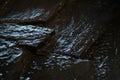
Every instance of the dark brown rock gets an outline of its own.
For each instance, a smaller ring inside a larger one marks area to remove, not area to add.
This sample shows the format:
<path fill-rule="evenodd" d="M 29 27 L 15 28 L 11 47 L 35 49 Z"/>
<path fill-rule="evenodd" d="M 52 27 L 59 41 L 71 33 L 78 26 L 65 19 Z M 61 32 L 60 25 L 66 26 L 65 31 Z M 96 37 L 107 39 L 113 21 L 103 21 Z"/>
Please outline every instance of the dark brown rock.
<path fill-rule="evenodd" d="M 76 79 L 80 80 L 78 79 L 87 80 L 93 80 L 93 76 L 90 75 L 93 74 L 92 65 L 92 61 L 87 60 L 77 59 L 73 57 L 60 54 L 52 54 L 52 55 L 47 58 L 49 59 L 42 61 L 40 64 L 40 59 L 35 59 L 34 58 L 33 63 L 30 70 L 28 70 L 32 72 L 33 73 L 29 74 L 29 78 L 33 80 L 33 79 L 37 80 L 41 79 L 46 80 L 57 80 L 55 79 L 62 80 L 72 80 Z"/>
<path fill-rule="evenodd" d="M 29 63 L 32 59 L 31 60 L 31 55 L 29 51 L 24 47 L 21 48 L 17 47 L 16 43 L 14 42 L 16 41 L 9 41 L 4 39 L 0 39 L 0 41 L 4 41 L 5 42 L 1 42 L 0 45 L 1 46 L 5 45 L 6 47 L 5 49 L 5 47 L 1 49 L 0 50 L 0 79 L 3 80 L 1 79 L 6 80 L 18 80 L 20 75 L 22 75 L 25 71 L 26 70 L 27 70 L 26 66 L 30 64 Z"/>
<path fill-rule="evenodd" d="M 21 48 L 17 47 L 16 42 L 17 41 L 11 41 L 4 39 L 0 38 L 0 79 L 6 80 L 8 78 L 12 78 L 8 80 L 15 80 L 15 78 L 19 75 L 23 67 L 23 63 L 19 63 L 20 59 L 23 55 L 23 50 Z M 11 77 L 14 75 L 16 77 Z M 14 72 L 13 70 L 14 68 Z M 22 68 L 21 67 L 22 65 Z"/>
<path fill-rule="evenodd" d="M 56 42 L 56 46 L 54 51 L 57 53 L 71 55 L 77 56 L 78 57 L 88 49 L 102 33 L 107 26 L 106 26 L 108 22 L 112 19 L 112 12 L 115 6 L 111 6 L 109 2 L 103 1 L 97 2 L 99 1 L 88 1 L 72 0 L 68 0 L 67 4 L 66 5 L 57 15 L 53 20 L 49 21 L 48 25 L 55 26 L 56 33 L 57 35 Z"/>
<path fill-rule="evenodd" d="M 45 0 L 39 0 L 41 1 L 35 0 L 34 1 L 32 0 L 27 1 L 29 0 L 16 0 L 18 1 L 14 0 L 10 0 L 6 6 L 2 6 L 7 9 L 6 10 L 4 17 L 3 15 L 2 18 L 1 17 L 0 22 L 16 23 L 23 23 L 27 24 L 28 23 L 42 23 L 44 22 L 53 15 L 54 15 L 54 14 L 58 8 L 64 5 L 62 5 L 64 2 L 64 0 L 63 1 L 59 0 L 51 0 L 53 1 Z"/>

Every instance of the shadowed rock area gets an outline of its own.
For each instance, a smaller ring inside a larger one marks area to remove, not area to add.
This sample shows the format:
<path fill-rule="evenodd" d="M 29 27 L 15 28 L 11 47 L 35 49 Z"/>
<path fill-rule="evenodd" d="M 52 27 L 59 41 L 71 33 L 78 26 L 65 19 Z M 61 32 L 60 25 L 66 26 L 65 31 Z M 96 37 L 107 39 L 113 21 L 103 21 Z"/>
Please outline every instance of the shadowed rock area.
<path fill-rule="evenodd" d="M 0 64 L 2 64 L 0 66 L 8 65 L 10 63 L 14 61 L 16 60 L 14 59 L 16 59 L 23 54 L 23 53 L 22 49 L 21 49 L 16 46 L 16 42 L 14 41 L 10 41 L 0 38 L 0 62 L 1 60 Z"/>
<path fill-rule="evenodd" d="M 64 1 L 60 0 L 51 0 L 53 1 L 45 0 L 39 0 L 41 1 L 36 0 L 32 1 L 34 0 L 16 0 L 18 1 L 14 0 L 9 0 L 5 1 L 8 2 L 8 1 L 10 2 L 6 4 L 8 5 L 3 6 L 4 8 L 2 9 L 6 11 L 3 12 L 5 13 L 3 17 L 2 15 L 0 20 L 1 24 L 2 22 L 7 23 L 5 22 L 12 23 L 24 23 L 26 24 L 35 22 L 33 23 L 43 23 L 47 20 L 53 15 L 55 14 L 55 11 L 56 13 L 58 9 L 62 7 L 65 1 L 63 0 Z M 3 3 L 4 4 L 5 4 L 4 0 Z"/>
<path fill-rule="evenodd" d="M 119 19 L 119 1 L 107 0 L 97 0 L 99 1 L 93 0 L 53 0 L 16 0 L 1 0 L 0 3 L 0 80 L 57 80 L 55 79 L 62 80 L 110 80 L 114 79 L 119 80 L 119 63 L 119 48 Z"/>
<path fill-rule="evenodd" d="M 57 36 L 56 41 L 55 52 L 57 53 L 70 55 L 78 57 L 90 47 L 95 41 L 104 31 L 107 27 L 108 22 L 112 20 L 113 16 L 113 11 L 115 7 L 113 3 L 112 5 L 114 6 L 109 5 L 112 3 L 110 2 L 104 1 L 96 2 L 98 1 L 91 2 L 93 1 L 86 1 L 72 0 L 68 0 L 67 4 L 66 5 L 63 10 L 61 10 L 55 18 L 56 19 L 51 20 L 48 25 L 55 26 L 56 34 Z"/>

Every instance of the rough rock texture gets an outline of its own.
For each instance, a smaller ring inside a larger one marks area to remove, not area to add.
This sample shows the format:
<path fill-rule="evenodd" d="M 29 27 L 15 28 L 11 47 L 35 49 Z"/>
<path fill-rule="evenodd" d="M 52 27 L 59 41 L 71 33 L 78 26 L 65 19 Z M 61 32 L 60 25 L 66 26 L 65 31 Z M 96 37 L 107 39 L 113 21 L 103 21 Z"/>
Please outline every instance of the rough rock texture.
<path fill-rule="evenodd" d="M 8 39 L 14 40 L 17 41 L 18 44 L 20 45 L 24 45 L 36 47 L 41 43 L 45 41 L 45 40 L 51 36 L 54 31 L 52 29 L 40 27 L 31 25 L 18 25 L 12 24 L 14 25 L 10 24 L 4 24 L 0 25 L 0 31 L 1 29 L 0 36 L 1 37 Z"/>
<path fill-rule="evenodd" d="M 51 80 L 57 80 L 55 79 L 62 80 L 102 80 L 107 80 L 107 73 L 108 69 L 112 69 L 110 75 L 114 76 L 109 78 L 110 80 L 114 77 L 119 80 L 119 66 L 119 58 L 118 53 L 119 46 L 117 45 L 114 58 L 111 58 L 114 56 L 108 56 L 109 54 L 113 54 L 114 52 L 110 51 L 115 48 L 109 45 L 109 40 L 113 40 L 111 43 L 114 44 L 113 38 L 111 36 L 103 35 L 102 34 L 103 38 L 98 38 L 103 32 L 106 27 L 106 24 L 111 24 L 111 19 L 117 15 L 118 16 L 120 12 L 117 13 L 119 3 L 115 1 L 109 0 L 38 0 L 10 0 L 1 0 L 0 4 L 0 62 L 0 79 L 3 80 Z M 81 55 L 83 57 L 87 55 L 90 60 L 82 60 Z M 38 26 L 33 25 L 41 25 L 48 26 L 48 28 L 42 28 Z M 96 40 L 97 38 L 99 42 L 94 44 L 96 45 L 91 46 Z M 56 34 L 52 38 L 51 36 L 54 32 L 55 29 Z M 115 44 L 119 44 L 119 41 L 115 41 Z M 111 30 L 110 34 L 111 33 L 115 34 Z M 54 38 L 53 41 L 49 39 Z M 27 45 L 25 46 L 18 46 L 20 45 Z M 13 24 L 7 24 L 9 23 L 15 23 Z M 37 54 L 41 54 L 39 57 Z M 94 70 L 96 72 L 90 72 Z M 106 62 L 109 61 L 109 64 Z M 38 53 L 36 54 L 36 55 L 33 53 Z M 93 58 L 92 60 L 89 58 Z M 18 24 L 20 25 L 15 25 Z M 37 48 L 37 52 L 36 51 Z"/>
<path fill-rule="evenodd" d="M 7 80 L 9 79 L 7 78 L 12 78 L 10 79 L 9 80 L 15 80 L 15 78 L 19 75 L 23 68 L 23 64 L 25 63 L 20 63 L 21 59 L 22 56 L 23 58 L 24 53 L 23 49 L 18 47 L 16 44 L 17 44 L 16 41 L 8 40 L 1 38 L 0 39 L 0 79 L 3 80 L 1 79 L 6 80 Z M 16 77 L 11 77 L 14 75 Z M 14 68 L 14 72 L 13 70 Z"/>
<path fill-rule="evenodd" d="M 10 63 L 15 61 L 15 59 L 16 59 L 23 54 L 23 53 L 22 49 L 18 48 L 16 45 L 16 41 L 10 41 L 0 38 L 0 66 L 8 65 Z"/>
<path fill-rule="evenodd" d="M 92 80 L 93 78 L 94 77 L 90 75 L 92 74 L 93 76 L 92 63 L 92 62 L 88 60 L 77 59 L 73 57 L 59 54 L 53 54 L 49 56 L 44 57 L 46 56 L 38 56 L 32 55 L 30 59 L 31 61 L 30 63 L 29 59 L 25 59 L 25 61 L 29 61 L 29 65 L 27 64 L 26 63 L 24 70 L 27 71 L 23 73 L 25 74 L 23 74 L 18 78 L 25 80 L 23 79 L 39 80 L 39 79 L 44 80 L 56 80 L 57 77 L 58 79 L 59 80 L 72 80 L 77 79 L 88 80 L 86 79 Z M 86 77 L 82 76 L 85 75 L 86 75 Z"/>
<path fill-rule="evenodd" d="M 71 0 L 68 0 L 67 4 L 66 5 L 63 10 L 61 10 L 55 18 L 55 21 L 54 19 L 50 21 L 49 20 L 49 25 L 55 26 L 56 33 L 57 37 L 56 38 L 56 42 L 55 53 L 65 54 L 69 55 L 73 55 L 78 57 L 81 56 L 81 53 L 85 52 L 95 41 L 102 33 L 106 27 L 107 23 L 111 20 L 113 16 L 112 15 L 113 8 L 116 6 L 114 6 L 109 5 L 112 3 L 108 3 L 104 1 L 96 2 L 98 1 L 93 2 L 89 1 Z"/>
<path fill-rule="evenodd" d="M 15 43 L 15 41 L 9 41 L 4 39 L 0 39 L 0 41 L 3 41 L 0 46 L 6 46 L 6 48 L 2 48 L 0 51 L 0 79 L 3 80 L 18 80 L 18 77 L 23 73 L 24 73 L 26 65 L 28 65 L 28 62 L 31 60 L 28 58 L 31 58 L 30 54 L 31 55 L 27 50 L 24 50 L 23 46 L 22 48 L 18 47 L 16 46 L 18 45 L 14 45 Z"/>
<path fill-rule="evenodd" d="M 3 8 L 6 8 L 5 16 L 2 16 L 1 20 L 0 18 L 0 22 L 7 22 L 12 23 L 10 22 L 15 23 L 15 22 L 18 23 L 29 23 L 33 22 L 38 23 L 43 22 L 45 21 L 53 15 L 56 11 L 56 10 L 60 10 L 58 8 L 62 7 L 64 2 L 64 0 L 63 1 L 61 0 L 51 0 L 53 1 L 45 0 L 39 0 L 41 1 L 35 0 L 34 1 L 32 0 L 27 1 L 29 0 L 16 0 L 18 1 L 14 0 L 10 0 L 9 5 L 8 3 L 5 7 L 4 5 Z"/>
<path fill-rule="evenodd" d="M 93 74 L 92 69 L 92 62 L 87 60 L 75 59 L 69 56 L 70 57 L 61 55 L 57 56 L 59 55 L 57 55 L 56 57 L 52 57 L 45 62 L 43 66 L 39 65 L 39 62 L 34 62 L 34 66 L 32 66 L 32 70 L 34 71 L 30 76 L 32 80 L 39 80 L 40 78 L 44 80 L 57 80 L 55 79 L 62 80 L 76 80 L 74 79 L 78 80 L 76 79 L 80 80 L 78 79 L 87 80 L 92 80 L 92 76 L 89 74 Z M 82 76 L 85 75 L 86 75 L 86 77 Z M 35 76 L 38 75 L 38 77 Z M 46 76 L 48 77 L 45 77 Z"/>
<path fill-rule="evenodd" d="M 52 29 L 40 27 L 38 26 L 28 25 L 24 25 L 8 24 L 1 24 L 0 27 L 1 32 L 0 33 L 0 79 L 14 80 L 18 80 L 19 76 L 24 74 L 29 67 L 28 66 L 31 60 L 32 60 L 31 57 L 32 56 L 31 51 L 35 51 L 34 52 L 35 54 L 35 52 L 41 44 L 48 40 L 50 40 L 50 37 L 53 35 L 54 31 Z M 28 48 L 29 46 L 33 48 Z M 14 75 L 16 77 L 11 77 Z M 25 46 L 20 46 L 23 45 Z M 29 49 L 30 51 L 28 51 Z M 45 53 L 44 54 L 45 56 Z"/>
<path fill-rule="evenodd" d="M 96 40 L 98 36 L 102 31 L 101 26 L 97 28 L 96 28 L 94 24 L 88 23 L 87 20 L 84 20 L 84 22 L 80 21 L 79 21 L 76 25 L 74 20 L 72 17 L 70 24 L 67 25 L 65 29 L 62 30 L 59 34 L 59 36 L 57 40 L 57 44 L 55 50 L 55 52 L 60 53 L 71 55 L 80 56 L 82 52 L 83 53 L 88 47 L 88 46 L 92 44 Z M 101 32 L 98 31 L 99 28 L 101 31 Z"/>

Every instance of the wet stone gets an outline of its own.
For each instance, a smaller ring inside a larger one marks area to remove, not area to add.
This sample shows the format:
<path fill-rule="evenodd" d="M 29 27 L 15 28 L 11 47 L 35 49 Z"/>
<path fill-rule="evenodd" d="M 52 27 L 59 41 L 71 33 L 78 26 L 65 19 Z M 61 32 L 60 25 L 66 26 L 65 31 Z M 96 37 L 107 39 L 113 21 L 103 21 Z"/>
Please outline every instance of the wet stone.
<path fill-rule="evenodd" d="M 27 25 L 22 25 L 8 24 L 4 24 L 0 25 L 0 27 L 1 32 L 0 33 L 0 37 L 7 39 L 9 39 L 13 40 L 17 42 L 17 44 L 21 45 L 25 45 L 34 47 L 38 47 L 39 44 L 43 42 L 48 38 L 49 40 L 49 38 L 52 34 L 54 31 L 52 29 L 40 27 L 39 26 Z M 5 46 L 4 45 L 2 46 L 1 47 L 1 48 Z"/>
<path fill-rule="evenodd" d="M 4 58 L 3 55 L 1 60 L 0 58 L 1 63 L 0 61 L 0 71 L 2 75 L 0 77 L 1 80 L 3 79 L 4 80 L 14 80 L 19 76 L 23 69 L 24 65 L 24 63 L 21 59 L 23 56 L 23 50 L 19 48 L 12 48 L 10 49 L 6 49 L 8 50 L 4 51 L 5 54 L 5 52 L 9 55 L 4 55 Z M 0 53 L 1 55 L 1 51 Z"/>
<path fill-rule="evenodd" d="M 110 16 L 112 15 L 113 8 L 116 6 L 111 6 L 108 1 L 107 4 L 103 5 L 107 1 L 100 1 L 100 4 L 98 4 L 98 1 L 90 1 L 72 0 L 68 0 L 68 1 L 65 7 L 56 15 L 55 19 L 50 21 L 48 25 L 55 26 L 56 34 L 56 45 L 54 51 L 55 53 L 64 54 L 65 54 L 78 57 L 82 56 L 82 53 L 86 52 L 90 47 L 102 33 L 103 33 L 107 26 L 106 26 L 112 18 L 114 16 Z"/>
<path fill-rule="evenodd" d="M 55 10 L 60 4 L 62 1 L 60 0 L 52 0 L 50 3 L 49 0 L 39 0 L 41 1 L 35 0 L 34 1 L 32 0 L 27 1 L 29 0 L 20 0 L 14 1 L 16 0 L 12 0 L 5 6 L 3 7 L 6 8 L 7 8 L 5 15 L 6 16 L 2 16 L 2 18 L 0 20 L 2 22 L 19 22 L 17 23 L 22 22 L 26 22 L 24 23 L 29 22 L 34 22 L 32 21 L 37 22 L 39 22 L 47 20 L 53 13 L 54 15 Z"/>
<path fill-rule="evenodd" d="M 119 65 L 117 61 L 115 62 L 117 62 L 116 66 L 113 62 L 112 64 L 112 59 L 115 60 L 116 60 L 120 61 L 118 60 L 120 59 L 116 58 L 120 56 L 116 55 L 118 56 L 116 57 L 115 55 L 116 47 L 115 45 L 117 41 L 115 40 L 119 38 L 117 35 L 115 37 L 115 34 L 119 34 L 118 33 L 119 29 L 117 30 L 115 30 L 116 28 L 115 24 L 113 28 L 113 25 L 109 25 L 109 29 L 108 27 L 102 36 L 97 39 L 99 40 L 96 40 L 96 41 L 91 47 L 85 55 L 89 56 L 87 57 L 93 60 L 95 75 L 95 80 L 110 80 L 114 79 L 110 77 L 113 76 L 114 73 L 112 72 L 111 67 L 115 66 L 115 67 Z M 117 67 L 116 70 L 115 68 L 116 72 L 116 74 L 118 70 L 119 71 L 120 71 Z M 118 75 L 117 77 L 117 73 L 115 78 L 115 80 L 117 80 Z"/>
<path fill-rule="evenodd" d="M 16 13 L 12 15 L 7 16 L 7 18 L 5 18 L 1 19 L 1 22 L 10 22 L 14 23 L 12 22 L 17 23 L 27 23 L 25 24 L 30 23 L 34 23 L 32 22 L 37 23 L 39 22 L 44 23 L 44 21 L 41 21 L 41 19 L 36 18 L 39 17 L 43 15 L 43 13 L 44 15 L 46 11 L 43 9 L 38 9 L 28 10 L 30 9 L 27 10 L 22 12 Z"/>
<path fill-rule="evenodd" d="M 16 45 L 16 41 L 10 41 L 0 38 L 0 50 L 6 49 L 12 47 Z"/>
<path fill-rule="evenodd" d="M 40 60 L 33 60 L 33 63 L 30 70 L 28 72 L 28 76 L 29 76 L 31 80 L 35 80 L 33 79 L 38 80 L 40 79 L 45 80 L 57 80 L 55 79 L 62 80 L 76 80 L 74 79 L 79 80 L 79 79 L 86 80 L 92 80 L 93 76 L 90 75 L 93 74 L 92 67 L 92 61 L 80 59 L 79 58 L 77 59 L 73 57 L 65 55 L 59 54 L 57 54 L 53 53 L 48 59 L 40 63 Z M 85 75 L 87 76 L 84 76 Z M 45 77 L 46 76 L 48 77 Z"/>
<path fill-rule="evenodd" d="M 10 74 L 8 75 L 14 75 L 12 74 L 18 70 L 15 70 L 16 69 L 20 69 L 18 68 L 13 64 L 16 64 L 22 56 L 23 54 L 23 49 L 22 49 L 18 47 L 17 46 L 17 42 L 12 40 L 8 40 L 1 38 L 0 39 L 0 78 L 1 80 L 5 78 L 3 77 L 9 77 L 6 75 Z M 12 71 L 13 69 L 16 71 Z M 10 71 L 12 72 L 8 73 Z M 10 67 L 13 66 L 15 67 Z"/>
<path fill-rule="evenodd" d="M 19 80 L 17 79 L 24 70 L 25 66 L 29 64 L 26 64 L 29 62 L 27 61 L 31 61 L 27 59 L 32 57 L 31 56 L 31 55 L 26 48 L 22 47 L 22 48 L 18 46 L 17 42 L 13 40 L 11 40 L 0 38 L 0 48 L 1 46 L 0 51 L 0 79 L 3 80 Z"/>
<path fill-rule="evenodd" d="M 67 24 L 65 28 L 58 33 L 58 35 L 56 43 L 57 43 L 55 49 L 55 53 L 65 54 L 70 55 L 77 57 L 81 56 L 82 53 L 85 52 L 86 48 L 87 50 L 91 44 L 95 42 L 95 41 L 98 37 L 99 33 L 100 35 L 102 31 L 103 26 L 96 26 L 96 24 L 92 23 L 91 23 L 86 19 L 82 17 L 81 17 L 79 21 L 75 21 L 75 18 L 71 18 L 71 21 Z M 101 31 L 99 31 L 100 29 Z"/>
<path fill-rule="evenodd" d="M 4 39 L 1 39 L 0 37 L 0 66 L 8 65 L 10 63 L 14 62 L 15 60 L 16 59 L 22 55 L 23 53 L 22 49 L 21 49 L 16 46 L 16 42 L 14 41 L 8 41 Z"/>

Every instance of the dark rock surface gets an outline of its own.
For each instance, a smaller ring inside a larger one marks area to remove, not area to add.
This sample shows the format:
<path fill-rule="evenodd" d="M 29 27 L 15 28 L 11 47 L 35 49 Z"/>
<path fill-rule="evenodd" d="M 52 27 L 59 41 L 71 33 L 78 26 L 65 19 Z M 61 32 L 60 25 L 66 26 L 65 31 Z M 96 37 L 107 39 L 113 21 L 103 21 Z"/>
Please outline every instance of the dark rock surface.
<path fill-rule="evenodd" d="M 24 68 L 31 60 L 28 59 L 31 58 L 31 53 L 28 51 L 27 53 L 27 50 L 33 51 L 34 51 L 35 54 L 38 48 L 41 44 L 45 43 L 45 41 L 50 40 L 50 37 L 54 35 L 54 31 L 51 29 L 37 26 L 29 25 L 23 25 L 9 24 L 5 23 L 7 24 L 1 24 L 0 27 L 1 32 L 0 33 L 0 72 L 1 76 L 0 74 L 0 79 L 6 80 L 10 79 L 8 80 L 14 80 L 18 79 L 18 77 L 24 73 Z M 11 76 L 15 75 L 15 77 L 13 77 Z M 27 47 L 31 47 L 32 48 L 27 48 Z M 45 53 L 44 54 L 45 56 Z"/>
<path fill-rule="evenodd" d="M 22 48 L 16 47 L 10 47 L 12 48 L 8 48 L 4 50 L 0 51 L 0 79 L 3 80 L 18 80 L 18 77 L 24 73 L 26 68 L 26 64 L 27 66 L 29 62 L 31 57 L 29 51 L 28 52 L 26 48 L 25 50 L 22 46 Z"/>
<path fill-rule="evenodd" d="M 68 0 L 67 4 L 66 5 L 58 14 L 55 18 L 56 19 L 51 20 L 48 25 L 50 25 L 55 26 L 56 34 L 57 35 L 56 42 L 55 52 L 57 53 L 70 55 L 79 57 L 80 55 L 81 57 L 81 53 L 85 52 L 95 41 L 102 33 L 107 27 L 106 27 L 110 20 L 112 20 L 113 16 L 113 10 L 115 6 L 112 4 L 113 6 L 109 5 L 112 3 L 104 1 L 97 2 L 99 1 L 91 2 L 93 1 L 88 1 L 72 0 Z M 104 4 L 105 3 L 107 4 Z"/>
<path fill-rule="evenodd" d="M 20 58 L 22 57 L 24 53 L 22 48 L 19 48 L 16 44 L 18 43 L 16 41 L 8 40 L 1 38 L 0 39 L 0 79 L 3 80 L 1 79 L 6 80 L 11 77 L 13 78 L 11 78 L 11 80 L 16 77 L 12 77 L 13 75 L 16 76 L 20 75 L 17 73 L 20 73 L 22 69 L 23 68 L 19 68 L 22 66 L 23 62 L 22 64 L 20 63 L 19 62 Z"/>
<path fill-rule="evenodd" d="M 37 26 L 29 25 L 23 25 L 9 24 L 4 24 L 0 25 L 0 31 L 1 29 L 0 36 L 0 37 L 7 38 L 5 39 L 9 39 L 17 41 L 18 44 L 21 45 L 25 45 L 29 46 L 36 47 L 43 42 L 48 38 L 51 36 L 54 31 L 51 29 Z"/>
<path fill-rule="evenodd" d="M 28 71 L 23 75 L 21 75 L 20 80 L 22 79 L 26 79 L 28 78 L 32 80 L 37 80 L 41 79 L 46 80 L 56 80 L 56 77 L 59 80 L 72 80 L 77 79 L 88 80 L 86 79 L 92 80 L 93 78 L 92 62 L 88 60 L 77 59 L 73 57 L 64 55 L 56 54 L 53 53 L 51 56 L 47 56 L 46 59 L 44 55 L 44 57 L 37 56 L 37 59 L 36 56 L 32 56 L 31 60 L 32 59 L 31 65 L 30 63 L 28 67 L 27 65 L 27 69 L 29 67 Z M 86 77 L 82 76 L 85 75 L 86 75 Z"/>
<path fill-rule="evenodd" d="M 77 24 L 77 20 L 76 23 L 73 18 L 72 18 L 70 23 L 65 27 L 67 28 L 64 28 L 61 32 L 60 31 L 58 35 L 59 37 L 57 39 L 57 44 L 55 50 L 55 52 L 63 54 L 73 55 L 75 56 L 79 56 L 77 57 L 81 56 L 82 53 L 86 50 L 87 50 L 88 47 L 93 43 L 94 43 L 98 36 L 99 35 L 100 35 L 103 30 L 102 27 L 103 26 L 98 26 L 96 27 L 93 22 L 93 25 L 92 23 L 88 23 L 88 21 L 83 19 L 81 19 Z M 99 31 L 100 29 L 101 31 Z"/>
<path fill-rule="evenodd" d="M 105 30 L 104 34 L 101 35 L 98 39 L 91 47 L 90 49 L 89 47 L 88 53 L 85 54 L 88 54 L 87 57 L 88 58 L 93 61 L 94 65 L 95 76 L 95 80 L 118 80 L 120 79 L 119 75 L 120 73 L 120 69 L 118 67 L 120 66 L 119 62 L 120 58 L 118 57 L 120 57 L 119 50 L 120 52 L 119 48 L 120 46 L 119 41 L 120 43 L 120 37 L 118 36 L 120 36 L 119 32 L 120 34 L 119 20 L 116 20 L 120 18 L 117 17 L 116 18 L 112 20 L 113 21 L 109 24 L 109 28 L 106 30 Z"/>
<path fill-rule="evenodd" d="M 3 22 L 16 23 L 14 22 L 19 23 L 33 23 L 33 22 L 37 23 L 41 23 L 45 21 L 49 18 L 54 14 L 55 14 L 56 10 L 59 10 L 57 9 L 63 6 L 62 4 L 66 1 L 62 0 L 51 0 L 53 1 L 45 0 L 39 0 L 41 1 L 35 0 L 34 1 L 32 0 L 27 1 L 29 0 L 16 0 L 18 1 L 14 0 L 10 0 L 9 4 L 8 4 L 5 6 L 2 7 L 7 9 L 6 10 L 5 15 L 1 17 L 0 22 Z"/>
<path fill-rule="evenodd" d="M 10 63 L 15 61 L 15 59 L 16 59 L 23 54 L 23 53 L 22 49 L 18 48 L 16 45 L 16 41 L 10 41 L 0 38 L 0 63 L 1 65 L 0 66 L 8 65 Z"/>
<path fill-rule="evenodd" d="M 1 0 L 0 4 L 0 79 L 3 80 L 57 80 L 55 79 L 62 80 L 115 80 L 119 80 L 119 41 L 119 25 L 117 21 L 119 20 L 119 6 L 118 0 L 115 1 L 111 0 L 98 0 L 100 1 L 92 0 L 39 0 L 41 1 L 35 0 L 5 0 Z M 114 24 L 110 24 L 113 22 L 117 22 Z M 13 24 L 7 24 L 11 22 Z M 39 27 L 42 25 L 43 27 Z"/>
<path fill-rule="evenodd" d="M 62 56 L 60 56 L 56 58 L 57 60 L 57 62 L 53 62 L 55 61 L 55 59 L 53 59 L 54 61 L 52 62 L 50 61 L 52 60 L 48 61 L 48 64 L 46 61 L 45 64 L 46 66 L 43 67 L 43 68 L 39 66 L 41 65 L 33 66 L 33 71 L 36 71 L 32 73 L 34 74 L 32 75 L 31 73 L 31 79 L 39 80 L 41 78 L 44 80 L 57 80 L 55 79 L 62 80 L 78 80 L 76 79 L 80 80 L 78 79 L 87 80 L 92 80 L 93 76 L 89 75 L 92 74 L 93 74 L 92 69 L 92 63 L 90 61 L 86 60 L 81 60 L 79 59 L 72 62 L 72 60 L 70 60 L 71 59 L 73 59 L 69 57 L 64 58 L 62 58 L 66 56 L 64 56 L 60 55 Z M 86 75 L 86 77 L 85 77 L 82 75 Z M 38 77 L 35 76 L 38 75 Z M 69 60 L 67 59 L 68 58 L 69 58 Z M 51 62 L 51 64 L 49 63 L 50 62 Z M 84 71 L 82 70 L 85 69 Z M 84 68 L 83 66 L 84 64 Z M 46 67 L 46 69 L 44 68 Z M 45 77 L 46 76 L 48 77 Z"/>

